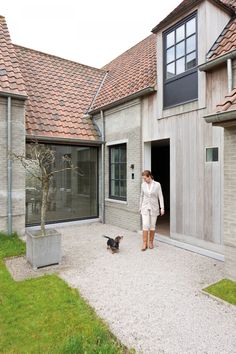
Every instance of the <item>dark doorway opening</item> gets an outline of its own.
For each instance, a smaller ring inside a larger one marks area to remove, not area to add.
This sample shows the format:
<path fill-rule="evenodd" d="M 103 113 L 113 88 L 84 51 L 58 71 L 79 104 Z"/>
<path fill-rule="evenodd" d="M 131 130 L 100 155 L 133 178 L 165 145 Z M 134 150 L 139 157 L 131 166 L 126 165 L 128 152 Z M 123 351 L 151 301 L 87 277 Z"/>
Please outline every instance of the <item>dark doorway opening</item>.
<path fill-rule="evenodd" d="M 170 236 L 170 139 L 165 139 L 163 140 L 159 140 L 151 142 L 151 170 L 155 181 L 158 181 L 161 185 L 164 199 L 165 209 L 165 216 L 158 216 L 157 223 L 156 232 L 161 235 Z"/>

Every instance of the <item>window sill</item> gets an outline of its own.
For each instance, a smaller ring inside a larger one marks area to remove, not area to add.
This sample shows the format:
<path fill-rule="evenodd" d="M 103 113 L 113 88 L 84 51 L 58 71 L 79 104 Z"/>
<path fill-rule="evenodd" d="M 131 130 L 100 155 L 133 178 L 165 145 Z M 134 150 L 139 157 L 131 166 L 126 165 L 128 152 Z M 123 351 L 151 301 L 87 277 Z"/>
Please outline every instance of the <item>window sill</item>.
<path fill-rule="evenodd" d="M 127 201 L 117 200 L 118 199 L 105 198 L 105 202 L 109 202 L 114 203 L 126 205 L 128 204 Z"/>

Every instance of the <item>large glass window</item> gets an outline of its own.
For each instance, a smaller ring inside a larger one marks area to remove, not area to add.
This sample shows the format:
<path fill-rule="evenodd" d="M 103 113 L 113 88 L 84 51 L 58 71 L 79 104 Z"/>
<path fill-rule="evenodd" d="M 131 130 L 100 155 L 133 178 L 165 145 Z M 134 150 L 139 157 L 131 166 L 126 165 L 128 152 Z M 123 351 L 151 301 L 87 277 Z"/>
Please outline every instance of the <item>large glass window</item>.
<path fill-rule="evenodd" d="M 163 106 L 166 108 L 198 99 L 198 83 L 197 60 L 197 13 L 195 13 L 178 23 L 163 34 L 163 63 L 164 69 L 163 92 Z"/>
<path fill-rule="evenodd" d="M 118 145 L 115 145 L 110 147 L 109 156 L 110 163 L 109 186 L 109 197 L 112 198 L 122 200 L 126 200 L 127 194 L 127 175 L 126 168 L 127 164 L 126 153 L 126 144 L 122 144 Z"/>
<path fill-rule="evenodd" d="M 55 151 L 55 155 L 54 170 L 63 170 L 53 175 L 49 188 L 46 219 L 47 222 L 55 222 L 97 217 L 98 213 L 98 153 L 96 147 L 73 146 L 59 145 L 47 145 Z M 26 224 L 38 224 L 40 221 L 41 195 L 41 186 L 39 181 L 29 173 L 27 173 L 26 180 Z M 66 169 L 69 165 L 63 157 L 65 156 L 69 157 L 75 169 Z"/>
<path fill-rule="evenodd" d="M 196 17 L 194 17 L 181 24 L 177 26 L 165 35 L 165 51 L 166 65 L 165 76 L 166 80 L 167 80 L 188 70 L 197 66 L 197 59 L 196 53 L 197 49 L 196 36 Z"/>

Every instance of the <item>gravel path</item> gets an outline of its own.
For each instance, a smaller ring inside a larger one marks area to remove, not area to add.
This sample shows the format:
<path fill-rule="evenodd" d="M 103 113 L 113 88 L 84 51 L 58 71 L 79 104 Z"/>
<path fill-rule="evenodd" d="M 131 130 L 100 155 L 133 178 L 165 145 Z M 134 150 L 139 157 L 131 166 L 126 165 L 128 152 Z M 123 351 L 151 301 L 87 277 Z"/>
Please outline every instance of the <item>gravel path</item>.
<path fill-rule="evenodd" d="M 92 223 L 78 226 L 61 228 L 63 235 L 63 261 L 60 266 L 54 268 L 59 274 L 70 286 L 78 288 L 80 292 L 96 310 L 97 314 L 107 322 L 111 330 L 124 344 L 140 353 L 149 354 L 236 354 L 236 307 L 215 300 L 200 292 L 202 288 L 224 277 L 223 263 L 200 255 L 159 242 L 155 246 L 155 250 L 140 251 L 141 243 L 140 235 L 109 225 L 103 225 L 99 223 Z M 112 254 L 106 248 L 106 240 L 101 236 L 105 234 L 114 237 L 120 234 L 124 235 L 119 254 Z M 24 273 L 35 276 L 48 270 L 43 270 L 35 272 L 25 266 L 25 259 L 18 261 L 16 278 L 22 279 Z M 14 261 L 8 260 L 8 267 L 13 269 Z"/>

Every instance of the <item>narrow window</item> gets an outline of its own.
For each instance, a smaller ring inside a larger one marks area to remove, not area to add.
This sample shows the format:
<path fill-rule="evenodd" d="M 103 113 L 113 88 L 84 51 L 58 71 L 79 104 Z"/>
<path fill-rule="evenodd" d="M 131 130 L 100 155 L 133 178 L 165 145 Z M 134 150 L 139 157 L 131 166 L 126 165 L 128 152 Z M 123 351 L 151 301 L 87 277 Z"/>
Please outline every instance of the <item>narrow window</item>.
<path fill-rule="evenodd" d="M 163 35 L 163 40 L 164 74 L 164 107 L 168 107 L 187 102 L 198 98 L 197 68 L 197 14 L 195 13 L 190 16 L 166 31 Z"/>
<path fill-rule="evenodd" d="M 126 144 L 115 145 L 110 147 L 109 154 L 109 167 L 110 171 L 109 176 L 109 197 L 115 199 L 126 200 L 127 196 L 127 177 L 126 168 L 127 164 L 126 151 Z"/>
<path fill-rule="evenodd" d="M 219 160 L 218 157 L 218 147 L 214 147 L 212 148 L 206 148 L 206 162 L 214 162 Z"/>

